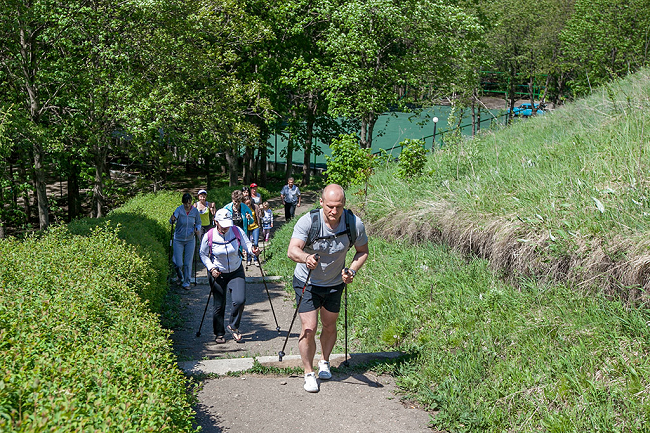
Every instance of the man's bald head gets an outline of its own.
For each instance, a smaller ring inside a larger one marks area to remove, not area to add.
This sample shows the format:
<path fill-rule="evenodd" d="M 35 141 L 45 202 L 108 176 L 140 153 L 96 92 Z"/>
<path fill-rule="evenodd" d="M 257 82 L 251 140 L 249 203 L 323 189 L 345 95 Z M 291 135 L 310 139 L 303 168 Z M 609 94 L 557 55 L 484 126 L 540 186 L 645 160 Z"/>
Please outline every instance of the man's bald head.
<path fill-rule="evenodd" d="M 329 184 L 322 191 L 320 202 L 326 222 L 332 229 L 336 228 L 344 211 L 345 199 L 345 193 L 342 187 L 337 184 Z"/>
<path fill-rule="evenodd" d="M 341 201 L 344 205 L 346 200 L 345 195 L 345 191 L 340 185 L 336 184 L 328 184 L 323 190 L 321 196 L 321 200 L 325 200 L 327 199 L 337 201 Z"/>

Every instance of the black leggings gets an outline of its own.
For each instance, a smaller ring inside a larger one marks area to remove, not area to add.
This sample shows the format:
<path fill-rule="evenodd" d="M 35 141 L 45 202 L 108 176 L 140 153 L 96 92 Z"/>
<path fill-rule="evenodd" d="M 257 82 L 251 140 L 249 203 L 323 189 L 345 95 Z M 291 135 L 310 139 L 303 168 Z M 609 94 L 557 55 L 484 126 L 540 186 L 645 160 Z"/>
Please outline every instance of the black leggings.
<path fill-rule="evenodd" d="M 230 273 L 222 273 L 215 279 L 209 271 L 209 283 L 214 297 L 213 314 L 213 331 L 216 336 L 221 336 L 225 335 L 225 307 L 227 290 L 230 290 L 232 301 L 232 310 L 229 323 L 233 329 L 238 329 L 241 321 L 246 301 L 245 280 L 245 276 L 243 264 L 235 271 Z"/>

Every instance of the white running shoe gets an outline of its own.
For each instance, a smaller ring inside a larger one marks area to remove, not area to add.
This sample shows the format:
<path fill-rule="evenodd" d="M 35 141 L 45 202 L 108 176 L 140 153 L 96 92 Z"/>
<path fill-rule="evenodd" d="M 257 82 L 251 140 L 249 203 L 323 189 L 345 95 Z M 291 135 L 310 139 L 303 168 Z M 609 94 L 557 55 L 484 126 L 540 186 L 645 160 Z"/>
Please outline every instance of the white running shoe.
<path fill-rule="evenodd" d="M 318 384 L 316 378 L 316 376 L 314 372 L 310 372 L 312 373 L 306 373 L 305 376 L 305 380 L 304 387 L 305 391 L 309 392 L 314 393 L 319 391 Z"/>
<path fill-rule="evenodd" d="M 330 371 L 330 365 L 328 361 L 320 360 L 318 364 L 319 369 L 318 374 L 319 379 L 324 380 L 328 380 L 332 378 L 332 375 Z"/>

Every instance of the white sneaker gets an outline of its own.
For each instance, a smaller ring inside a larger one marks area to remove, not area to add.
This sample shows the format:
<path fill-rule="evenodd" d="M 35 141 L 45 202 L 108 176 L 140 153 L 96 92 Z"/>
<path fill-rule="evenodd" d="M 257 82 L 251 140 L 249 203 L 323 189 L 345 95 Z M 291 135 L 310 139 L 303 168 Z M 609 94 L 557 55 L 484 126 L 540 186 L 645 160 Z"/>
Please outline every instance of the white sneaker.
<path fill-rule="evenodd" d="M 319 391 L 318 384 L 316 378 L 316 376 L 314 372 L 310 372 L 312 373 L 306 373 L 305 376 L 305 380 L 304 387 L 305 391 L 314 393 Z"/>
<path fill-rule="evenodd" d="M 330 365 L 328 361 L 320 360 L 318 364 L 319 369 L 318 374 L 319 379 L 324 380 L 328 380 L 332 378 L 332 375 L 330 371 Z"/>

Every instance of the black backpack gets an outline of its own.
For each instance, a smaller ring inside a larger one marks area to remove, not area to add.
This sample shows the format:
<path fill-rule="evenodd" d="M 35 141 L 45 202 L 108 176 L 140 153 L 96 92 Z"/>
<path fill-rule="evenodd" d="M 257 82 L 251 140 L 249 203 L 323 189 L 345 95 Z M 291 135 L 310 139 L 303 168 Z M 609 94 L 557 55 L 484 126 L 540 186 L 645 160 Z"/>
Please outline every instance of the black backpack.
<path fill-rule="evenodd" d="M 345 218 L 345 225 L 346 227 L 344 231 L 332 235 L 324 236 L 319 236 L 321 223 L 320 209 L 314 209 L 310 211 L 311 225 L 306 242 L 305 246 L 311 246 L 316 240 L 329 239 L 333 239 L 346 233 L 350 241 L 349 249 L 353 247 L 357 239 L 356 218 L 352 211 L 348 209 L 344 209 L 343 217 Z"/>

